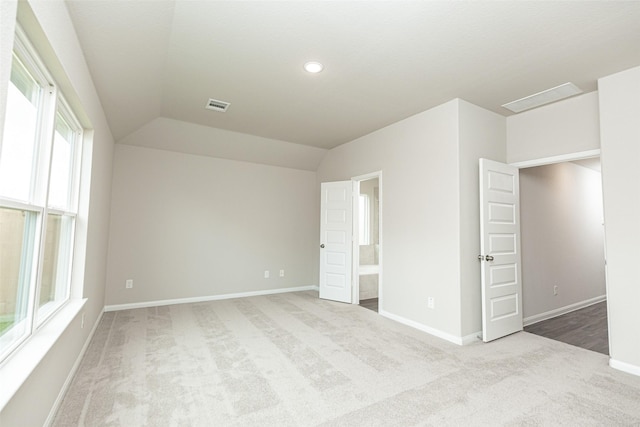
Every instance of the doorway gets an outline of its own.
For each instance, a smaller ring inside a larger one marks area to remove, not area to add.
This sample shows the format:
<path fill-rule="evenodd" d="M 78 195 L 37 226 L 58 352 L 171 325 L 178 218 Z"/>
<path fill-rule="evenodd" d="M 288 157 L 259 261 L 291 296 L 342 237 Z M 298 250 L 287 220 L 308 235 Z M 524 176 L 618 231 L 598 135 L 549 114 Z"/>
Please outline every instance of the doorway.
<path fill-rule="evenodd" d="M 522 249 L 523 312 L 525 331 L 608 355 L 608 337 L 604 243 L 604 227 L 601 179 L 599 157 L 581 160 L 556 163 L 520 169 L 520 190 Z"/>
<path fill-rule="evenodd" d="M 354 197 L 354 216 L 353 220 L 354 236 L 353 265 L 354 289 L 353 302 L 373 311 L 378 312 L 380 308 L 381 284 L 381 173 L 379 172 L 353 178 L 356 197 Z"/>

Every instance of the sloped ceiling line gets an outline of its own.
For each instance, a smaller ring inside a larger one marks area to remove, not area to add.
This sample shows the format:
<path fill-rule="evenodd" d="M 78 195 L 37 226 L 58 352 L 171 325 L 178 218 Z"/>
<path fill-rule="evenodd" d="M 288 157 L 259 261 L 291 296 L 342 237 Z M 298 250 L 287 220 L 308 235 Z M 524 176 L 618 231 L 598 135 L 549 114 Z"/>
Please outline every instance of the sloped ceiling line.
<path fill-rule="evenodd" d="M 256 141 L 280 141 L 327 150 L 457 97 L 503 115 L 511 114 L 500 105 L 570 81 L 588 93 L 596 89 L 597 78 L 640 65 L 640 2 L 444 2 L 325 2 L 124 0 L 67 1 L 68 6 L 114 136 L 120 142 L 129 141 L 145 127 L 156 128 L 160 118 L 255 136 Z M 204 108 L 208 97 L 232 102 L 232 107 L 224 114 L 215 114 Z M 321 61 L 326 69 L 314 75 L 305 72 L 301 66 L 309 60 Z M 158 141 L 157 145 L 177 151 L 185 149 L 180 141 Z M 203 146 L 202 153 L 210 153 L 212 147 Z"/>

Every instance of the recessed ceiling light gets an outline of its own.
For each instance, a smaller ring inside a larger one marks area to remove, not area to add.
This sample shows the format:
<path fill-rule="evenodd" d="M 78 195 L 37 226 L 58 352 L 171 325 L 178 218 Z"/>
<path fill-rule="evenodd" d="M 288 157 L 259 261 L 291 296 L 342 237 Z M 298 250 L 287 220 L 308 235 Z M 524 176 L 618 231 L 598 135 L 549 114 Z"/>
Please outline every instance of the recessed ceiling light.
<path fill-rule="evenodd" d="M 304 64 L 304 68 L 307 72 L 312 73 L 318 73 L 322 71 L 324 66 L 320 63 L 315 61 L 311 61 Z"/>
<path fill-rule="evenodd" d="M 503 105 L 501 106 L 505 108 L 517 113 L 543 105 L 554 102 L 582 93 L 583 91 L 573 83 L 568 82 L 550 89 L 531 95 Z"/>

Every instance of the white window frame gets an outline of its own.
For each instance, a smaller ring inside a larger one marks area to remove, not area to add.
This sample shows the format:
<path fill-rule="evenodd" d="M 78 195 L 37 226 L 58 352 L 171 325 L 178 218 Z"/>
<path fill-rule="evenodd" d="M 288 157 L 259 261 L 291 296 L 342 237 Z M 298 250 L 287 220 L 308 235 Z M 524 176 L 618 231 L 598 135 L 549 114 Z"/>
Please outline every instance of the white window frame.
<path fill-rule="evenodd" d="M 28 289 L 21 290 L 28 299 L 26 317 L 12 326 L 11 330 L 0 336 L 0 364 L 10 357 L 38 330 L 70 301 L 72 292 L 71 287 L 73 261 L 75 249 L 75 234 L 79 204 L 79 196 L 83 139 L 83 128 L 61 93 L 58 92 L 55 82 L 20 26 L 16 25 L 14 52 L 26 69 L 43 89 L 39 100 L 35 147 L 34 162 L 29 200 L 14 200 L 0 195 L 0 207 L 33 212 L 36 216 L 34 223 L 29 226 L 35 226 L 32 248 L 23 249 L 23 257 L 30 252 L 31 267 Z M 59 260 L 61 269 L 57 269 L 57 274 L 65 273 L 65 280 L 59 288 L 56 285 L 56 293 L 63 298 L 48 302 L 39 308 L 39 302 L 42 280 L 47 221 L 49 214 L 59 215 L 71 221 L 69 233 L 61 235 L 62 242 L 60 246 L 69 257 Z M 71 155 L 71 175 L 69 179 L 69 195 L 66 207 L 49 207 L 48 198 L 56 120 L 59 113 L 72 130 L 74 137 Z M 21 322 L 25 322 L 25 333 L 19 328 Z M 29 225 L 25 221 L 25 228 Z"/>

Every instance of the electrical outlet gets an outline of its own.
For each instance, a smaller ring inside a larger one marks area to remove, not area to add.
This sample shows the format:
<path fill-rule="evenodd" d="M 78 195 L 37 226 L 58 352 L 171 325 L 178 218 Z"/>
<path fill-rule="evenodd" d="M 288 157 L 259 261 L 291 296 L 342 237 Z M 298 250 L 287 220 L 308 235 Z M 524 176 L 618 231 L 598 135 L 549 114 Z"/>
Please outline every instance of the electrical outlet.
<path fill-rule="evenodd" d="M 127 289 L 129 289 L 133 288 L 133 279 L 127 279 L 125 282 L 125 288 Z"/>
<path fill-rule="evenodd" d="M 554 295 L 558 295 L 558 287 L 556 284 L 553 289 L 553 291 Z"/>
<path fill-rule="evenodd" d="M 282 268 L 279 272 L 279 276 L 282 277 L 286 276 L 285 275 L 285 270 L 283 269 Z"/>
<path fill-rule="evenodd" d="M 267 279 L 270 277 L 270 273 L 269 270 L 265 270 L 264 273 L 264 278 Z"/>
<path fill-rule="evenodd" d="M 428 297 L 428 308 L 430 309 L 434 309 L 435 305 L 435 301 L 433 297 Z"/>

